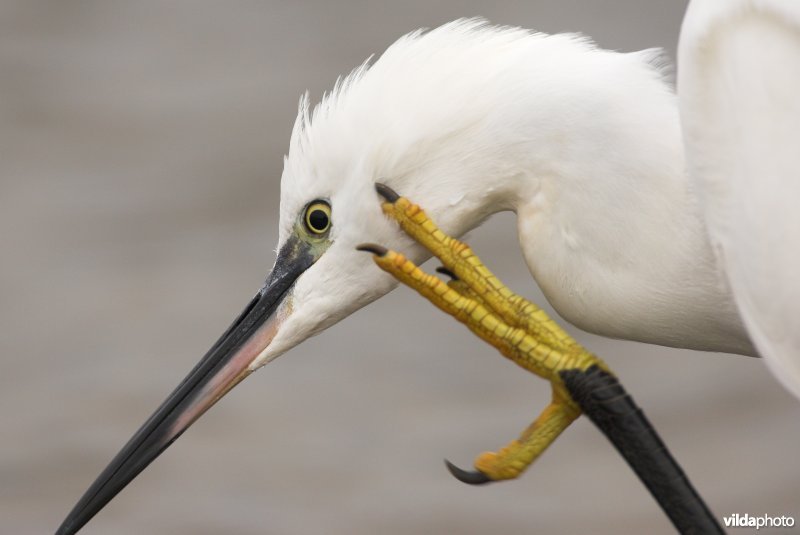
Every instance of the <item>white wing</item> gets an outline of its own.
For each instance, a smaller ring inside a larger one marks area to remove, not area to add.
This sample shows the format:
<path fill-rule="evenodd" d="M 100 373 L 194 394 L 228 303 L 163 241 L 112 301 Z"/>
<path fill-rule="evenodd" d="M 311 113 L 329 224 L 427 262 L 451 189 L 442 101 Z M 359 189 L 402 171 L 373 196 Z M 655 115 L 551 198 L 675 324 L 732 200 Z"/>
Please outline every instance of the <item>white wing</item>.
<path fill-rule="evenodd" d="M 771 370 L 784 386 L 800 398 L 800 0 L 693 0 L 684 18 L 679 47 L 678 91 L 689 169 L 706 218 L 709 234 L 751 338 Z"/>

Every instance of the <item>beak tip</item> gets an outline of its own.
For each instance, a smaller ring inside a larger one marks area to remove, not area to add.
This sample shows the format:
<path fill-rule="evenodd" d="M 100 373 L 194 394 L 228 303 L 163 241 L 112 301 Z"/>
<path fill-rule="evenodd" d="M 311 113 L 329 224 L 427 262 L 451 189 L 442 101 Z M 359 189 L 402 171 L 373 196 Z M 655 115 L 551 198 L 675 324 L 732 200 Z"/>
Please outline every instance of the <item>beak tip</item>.
<path fill-rule="evenodd" d="M 73 535 L 76 533 L 84 526 L 87 521 L 81 522 L 71 513 L 62 523 L 58 528 L 55 533 L 55 535 Z"/>

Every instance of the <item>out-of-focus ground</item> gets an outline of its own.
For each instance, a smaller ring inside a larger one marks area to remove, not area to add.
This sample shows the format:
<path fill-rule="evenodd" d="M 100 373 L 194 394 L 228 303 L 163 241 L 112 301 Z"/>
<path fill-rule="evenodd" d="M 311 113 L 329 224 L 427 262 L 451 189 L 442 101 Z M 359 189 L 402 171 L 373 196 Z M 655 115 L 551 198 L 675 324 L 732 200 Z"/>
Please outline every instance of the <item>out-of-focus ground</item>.
<path fill-rule="evenodd" d="M 51 533 L 107 462 L 213 342 L 261 283 L 274 259 L 280 173 L 299 94 L 308 87 L 315 99 L 341 75 L 407 31 L 464 16 L 484 15 L 497 23 L 590 34 L 604 47 L 627 51 L 661 45 L 673 56 L 685 3 L 648 1 L 386 2 L 63 2 L 54 0 L 0 2 L 0 515 L 0 532 L 19 534 Z M 472 489 L 454 480 L 441 464 L 445 456 L 467 467 L 478 452 L 499 447 L 522 430 L 548 401 L 548 385 L 510 364 L 408 290 L 402 288 L 283 357 L 243 383 L 190 430 L 87 526 L 85 534 L 208 534 L 671 533 L 667 520 L 621 458 L 587 420 L 580 420 L 518 481 Z M 800 405 L 778 386 L 759 360 L 718 354 L 704 354 L 601 339 L 570 329 L 582 342 L 611 362 L 716 513 L 799 514 Z M 542 303 L 519 253 L 512 215 L 502 215 L 471 235 L 471 244 L 512 287 Z"/>

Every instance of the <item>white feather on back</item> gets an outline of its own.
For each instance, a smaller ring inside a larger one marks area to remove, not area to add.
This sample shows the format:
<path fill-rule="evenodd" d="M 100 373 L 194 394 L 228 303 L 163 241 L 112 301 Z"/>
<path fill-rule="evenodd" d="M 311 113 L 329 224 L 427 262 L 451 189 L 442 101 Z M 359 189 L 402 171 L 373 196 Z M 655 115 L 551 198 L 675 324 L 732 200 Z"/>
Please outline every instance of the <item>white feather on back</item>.
<path fill-rule="evenodd" d="M 757 348 L 780 381 L 800 398 L 800 3 L 794 1 L 768 0 L 693 0 L 680 35 L 679 88 L 681 113 L 692 178 L 696 181 L 713 245 L 732 288 L 738 306 Z"/>

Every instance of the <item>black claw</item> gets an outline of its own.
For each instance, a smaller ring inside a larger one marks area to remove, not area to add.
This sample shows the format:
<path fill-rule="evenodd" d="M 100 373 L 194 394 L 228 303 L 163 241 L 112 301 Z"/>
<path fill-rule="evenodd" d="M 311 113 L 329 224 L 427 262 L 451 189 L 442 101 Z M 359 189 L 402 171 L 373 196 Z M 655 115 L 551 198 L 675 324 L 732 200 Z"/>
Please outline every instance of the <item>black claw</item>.
<path fill-rule="evenodd" d="M 360 251 L 364 251 L 372 253 L 380 257 L 382 257 L 386 255 L 389 250 L 384 247 L 376 244 L 370 243 L 364 243 L 357 246 L 356 245 L 356 249 Z"/>
<path fill-rule="evenodd" d="M 446 467 L 455 478 L 464 483 L 472 485 L 482 485 L 493 481 L 487 475 L 479 471 L 467 471 L 460 468 L 445 459 Z"/>
<path fill-rule="evenodd" d="M 435 271 L 442 274 L 447 276 L 456 281 L 460 279 L 452 272 L 452 271 L 447 268 L 443 266 L 439 266 L 441 267 L 437 267 Z"/>
<path fill-rule="evenodd" d="M 393 203 L 397 201 L 401 196 L 392 189 L 384 184 L 380 183 L 376 183 L 375 186 L 377 193 L 387 201 Z"/>

